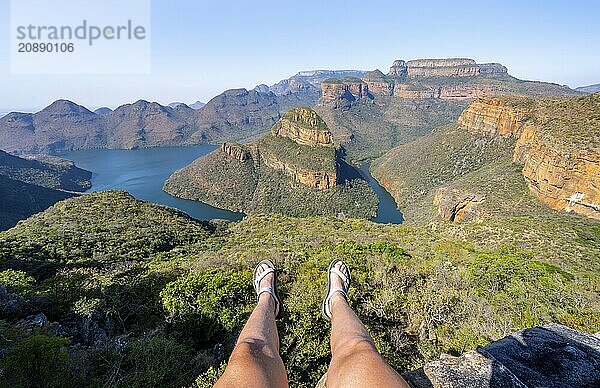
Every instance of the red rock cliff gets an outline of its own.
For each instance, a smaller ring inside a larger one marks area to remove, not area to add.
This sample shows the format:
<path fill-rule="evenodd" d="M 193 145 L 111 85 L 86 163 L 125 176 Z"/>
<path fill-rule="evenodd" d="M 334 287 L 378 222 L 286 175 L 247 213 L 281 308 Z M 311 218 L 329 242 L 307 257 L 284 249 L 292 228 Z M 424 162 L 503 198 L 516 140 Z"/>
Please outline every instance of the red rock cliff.
<path fill-rule="evenodd" d="M 523 165 L 523 175 L 532 193 L 544 203 L 555 210 L 572 212 L 595 219 L 600 219 L 600 120 L 594 120 L 600 110 L 600 95 L 583 98 L 573 98 L 557 100 L 539 101 L 523 99 L 511 100 L 501 99 L 481 99 L 475 102 L 465 110 L 459 119 L 458 124 L 469 131 L 489 136 L 512 136 L 517 140 L 512 160 Z M 560 125 L 566 126 L 560 131 L 553 128 Z M 581 144 L 574 144 L 577 139 Z"/>

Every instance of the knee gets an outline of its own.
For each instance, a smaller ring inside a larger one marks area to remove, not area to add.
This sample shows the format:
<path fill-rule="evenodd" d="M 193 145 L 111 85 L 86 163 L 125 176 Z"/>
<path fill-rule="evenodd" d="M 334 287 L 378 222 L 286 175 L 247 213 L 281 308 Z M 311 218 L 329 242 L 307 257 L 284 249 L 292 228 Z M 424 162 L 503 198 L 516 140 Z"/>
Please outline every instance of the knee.
<path fill-rule="evenodd" d="M 338 349 L 334 349 L 334 356 L 338 356 L 343 359 L 357 355 L 376 353 L 378 353 L 373 341 L 370 337 L 357 337 L 359 338 L 349 339 L 342 344 L 338 346 Z"/>
<path fill-rule="evenodd" d="M 230 358 L 230 362 L 250 362 L 254 360 L 259 359 L 263 353 L 263 349 L 265 345 L 258 342 L 242 341 L 237 344 L 234 349 L 232 353 Z"/>
<path fill-rule="evenodd" d="M 269 344 L 264 341 L 258 340 L 244 340 L 237 344 L 230 358 L 230 361 L 241 361 L 250 362 L 263 361 L 266 359 L 278 358 L 278 349 L 274 349 Z"/>

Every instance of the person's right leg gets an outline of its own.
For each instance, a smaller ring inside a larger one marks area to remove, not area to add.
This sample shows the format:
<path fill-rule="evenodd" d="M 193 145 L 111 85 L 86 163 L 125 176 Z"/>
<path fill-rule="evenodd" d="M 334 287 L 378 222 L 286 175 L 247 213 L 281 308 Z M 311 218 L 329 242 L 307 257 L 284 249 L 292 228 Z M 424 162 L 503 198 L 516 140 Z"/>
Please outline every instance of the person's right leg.
<path fill-rule="evenodd" d="M 219 388 L 255 387 L 260 388 L 288 388 L 288 380 L 284 365 L 279 353 L 279 341 L 275 317 L 276 305 L 275 299 L 269 293 L 265 292 L 260 295 L 258 303 L 243 329 L 235 346 L 224 373 L 214 387 Z M 260 288 L 267 286 L 274 288 L 275 274 L 268 274 L 260 284 Z"/>
<path fill-rule="evenodd" d="M 410 387 L 405 381 L 395 370 L 390 367 L 378 352 L 370 335 L 365 327 L 348 304 L 344 296 L 338 292 L 331 299 L 331 321 L 332 325 L 331 340 L 332 359 L 328 370 L 326 384 L 327 388 L 344 387 Z M 342 287 L 342 281 L 337 275 L 332 274 L 332 288 Z M 335 266 L 342 272 L 348 272 L 342 263 Z"/>

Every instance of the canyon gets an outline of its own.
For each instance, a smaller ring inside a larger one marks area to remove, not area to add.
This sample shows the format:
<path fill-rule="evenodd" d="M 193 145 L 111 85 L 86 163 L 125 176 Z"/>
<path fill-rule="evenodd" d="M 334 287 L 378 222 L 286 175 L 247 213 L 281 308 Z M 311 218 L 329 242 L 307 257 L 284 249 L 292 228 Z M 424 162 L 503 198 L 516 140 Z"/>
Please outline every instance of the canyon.
<path fill-rule="evenodd" d="M 166 182 L 164 188 L 166 192 L 179 197 L 202 201 L 212 205 L 230 210 L 248 212 L 271 212 L 295 215 L 326 214 L 343 214 L 367 218 L 373 215 L 377 200 L 374 192 L 357 172 L 353 178 L 344 177 L 341 166 L 345 164 L 339 156 L 332 133 L 319 115 L 309 108 L 294 108 L 284 114 L 267 135 L 252 143 L 242 144 L 226 142 L 216 151 L 175 172 Z"/>
<path fill-rule="evenodd" d="M 600 137 L 597 130 L 600 126 L 597 114 L 600 110 L 600 94 L 574 99 L 497 99 L 482 99 L 472 104 L 459 118 L 458 125 L 472 132 L 489 136 L 513 137 L 516 142 L 512 159 L 523 167 L 522 173 L 531 192 L 544 203 L 555 210 L 573 212 L 591 218 L 600 219 Z M 558 129 L 566 116 L 569 120 L 568 125 Z"/>

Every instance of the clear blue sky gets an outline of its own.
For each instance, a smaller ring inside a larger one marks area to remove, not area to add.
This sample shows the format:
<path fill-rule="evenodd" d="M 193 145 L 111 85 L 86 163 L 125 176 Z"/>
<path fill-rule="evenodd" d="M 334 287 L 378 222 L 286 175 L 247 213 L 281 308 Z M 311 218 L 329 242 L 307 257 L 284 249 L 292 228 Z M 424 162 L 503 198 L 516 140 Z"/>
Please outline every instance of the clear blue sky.
<path fill-rule="evenodd" d="M 228 88 L 242 87 L 251 88 L 260 83 L 272 84 L 301 70 L 318 69 L 380 69 L 386 72 L 393 60 L 429 57 L 469 57 L 481 62 L 499 62 L 508 67 L 511 74 L 520 78 L 555 82 L 575 87 L 600 82 L 600 1 L 589 0 L 421 1 L 337 0 L 301 1 L 271 0 L 204 0 L 152 0 L 152 72 L 148 75 L 10 75 L 9 52 L 9 0 L 0 0 L 0 111 L 16 109 L 25 110 L 42 108 L 57 98 L 67 98 L 91 108 L 106 105 L 112 107 L 142 98 L 163 103 L 205 101 Z"/>

